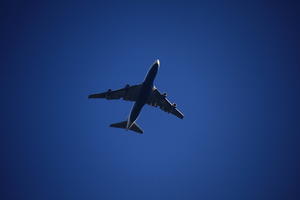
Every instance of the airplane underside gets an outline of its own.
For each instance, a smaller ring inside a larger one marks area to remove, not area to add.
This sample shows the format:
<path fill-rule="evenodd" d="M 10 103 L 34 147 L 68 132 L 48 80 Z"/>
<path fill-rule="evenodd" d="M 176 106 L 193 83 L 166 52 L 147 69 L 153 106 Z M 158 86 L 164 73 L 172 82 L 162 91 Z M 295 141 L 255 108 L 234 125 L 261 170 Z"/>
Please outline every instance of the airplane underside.
<path fill-rule="evenodd" d="M 166 98 L 167 94 L 159 92 L 159 90 L 155 87 L 153 83 L 159 68 L 160 64 L 159 60 L 156 60 L 148 72 L 144 80 L 141 84 L 131 86 L 127 84 L 125 87 L 117 90 L 108 89 L 107 92 L 98 93 L 89 95 L 88 98 L 101 98 L 109 100 L 116 99 L 121 99 L 134 102 L 134 105 L 130 113 L 128 120 L 117 123 L 111 124 L 110 127 L 120 128 L 133 131 L 142 134 L 143 130 L 137 125 L 136 120 L 142 109 L 144 105 L 148 105 L 158 107 L 165 112 L 170 113 L 183 120 L 184 116 L 177 108 L 177 105 L 174 103 L 172 103 Z"/>

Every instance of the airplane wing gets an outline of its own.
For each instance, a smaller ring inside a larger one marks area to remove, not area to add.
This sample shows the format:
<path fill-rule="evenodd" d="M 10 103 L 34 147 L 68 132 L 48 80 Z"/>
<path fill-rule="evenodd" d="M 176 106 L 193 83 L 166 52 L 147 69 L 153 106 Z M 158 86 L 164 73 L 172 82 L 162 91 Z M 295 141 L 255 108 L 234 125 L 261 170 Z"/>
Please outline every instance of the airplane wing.
<path fill-rule="evenodd" d="M 138 97 L 141 88 L 141 84 L 131 86 L 127 84 L 124 88 L 116 90 L 112 90 L 110 89 L 106 92 L 94 94 L 89 95 L 88 98 L 104 98 L 109 100 L 116 99 L 120 99 L 122 98 L 127 101 L 136 101 Z"/>
<path fill-rule="evenodd" d="M 152 94 L 147 102 L 147 104 L 155 107 L 159 106 L 161 110 L 165 111 L 166 112 L 170 113 L 176 116 L 181 119 L 185 118 L 184 117 L 184 115 L 176 108 L 176 104 L 171 104 L 169 100 L 166 98 L 166 94 L 161 94 L 155 87 L 152 93 Z"/>

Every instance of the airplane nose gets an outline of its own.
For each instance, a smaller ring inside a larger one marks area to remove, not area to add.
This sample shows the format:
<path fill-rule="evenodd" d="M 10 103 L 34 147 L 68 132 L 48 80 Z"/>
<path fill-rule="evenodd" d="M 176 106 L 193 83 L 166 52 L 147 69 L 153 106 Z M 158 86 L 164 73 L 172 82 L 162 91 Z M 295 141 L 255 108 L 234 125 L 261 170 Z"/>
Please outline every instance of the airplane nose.
<path fill-rule="evenodd" d="M 159 67 L 160 66 L 160 62 L 158 58 L 156 61 L 156 63 Z"/>

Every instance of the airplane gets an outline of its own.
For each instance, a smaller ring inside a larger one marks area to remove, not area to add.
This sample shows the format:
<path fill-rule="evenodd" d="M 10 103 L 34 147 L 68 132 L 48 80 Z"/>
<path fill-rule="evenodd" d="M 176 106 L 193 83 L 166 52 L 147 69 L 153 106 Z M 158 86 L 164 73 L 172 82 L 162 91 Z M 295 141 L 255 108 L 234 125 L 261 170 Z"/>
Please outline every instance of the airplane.
<path fill-rule="evenodd" d="M 143 130 L 139 127 L 136 121 L 142 109 L 145 104 L 156 107 L 159 106 L 160 109 L 166 112 L 174 115 L 183 120 L 184 115 L 178 110 L 175 103 L 172 104 L 166 97 L 168 95 L 165 93 L 161 93 L 154 85 L 154 80 L 157 74 L 158 70 L 160 66 L 160 61 L 157 59 L 152 65 L 145 78 L 142 84 L 135 85 L 131 86 L 128 84 L 123 88 L 113 91 L 110 89 L 106 92 L 94 94 L 89 95 L 88 98 L 104 98 L 108 100 L 119 99 L 123 98 L 123 100 L 135 102 L 132 108 L 129 116 L 127 120 L 117 123 L 111 124 L 110 127 L 120 128 L 133 131 L 142 134 Z"/>

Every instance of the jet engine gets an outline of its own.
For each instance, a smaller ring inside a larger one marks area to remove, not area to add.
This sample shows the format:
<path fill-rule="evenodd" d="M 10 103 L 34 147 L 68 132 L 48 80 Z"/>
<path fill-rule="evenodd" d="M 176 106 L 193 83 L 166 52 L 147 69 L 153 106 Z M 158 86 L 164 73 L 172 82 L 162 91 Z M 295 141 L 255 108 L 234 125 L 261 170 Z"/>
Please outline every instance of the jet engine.
<path fill-rule="evenodd" d="M 124 88 L 125 89 L 125 93 L 123 99 L 126 100 L 127 100 L 128 96 L 127 98 L 127 94 L 130 86 L 129 84 L 126 84 Z"/>
<path fill-rule="evenodd" d="M 106 95 L 105 94 L 106 99 L 109 99 L 111 91 L 113 90 L 109 89 L 108 88 Z"/>

